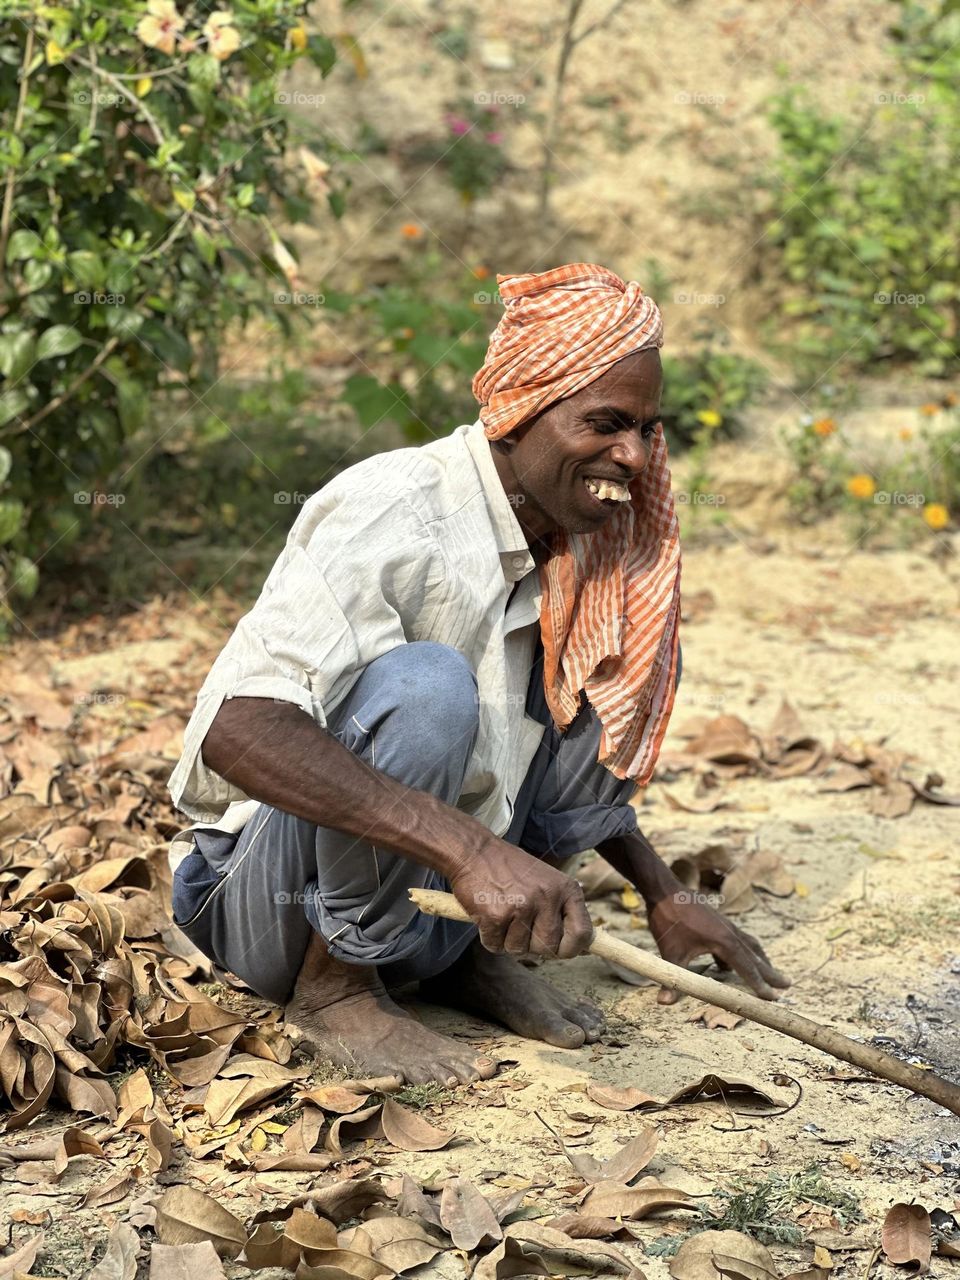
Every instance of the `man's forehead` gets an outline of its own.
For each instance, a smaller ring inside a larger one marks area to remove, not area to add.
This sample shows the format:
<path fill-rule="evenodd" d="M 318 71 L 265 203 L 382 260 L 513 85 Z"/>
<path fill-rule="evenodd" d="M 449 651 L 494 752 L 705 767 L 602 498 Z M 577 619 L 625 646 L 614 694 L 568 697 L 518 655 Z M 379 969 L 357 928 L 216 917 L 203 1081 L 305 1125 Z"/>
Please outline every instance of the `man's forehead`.
<path fill-rule="evenodd" d="M 610 407 L 621 408 L 626 411 L 636 407 L 638 403 L 654 399 L 659 393 L 661 385 L 661 373 L 659 361 L 639 361 L 632 356 L 620 361 L 598 378 L 577 393 L 578 402 L 586 406 Z M 652 353 L 642 352 L 634 354 L 645 356 Z"/>

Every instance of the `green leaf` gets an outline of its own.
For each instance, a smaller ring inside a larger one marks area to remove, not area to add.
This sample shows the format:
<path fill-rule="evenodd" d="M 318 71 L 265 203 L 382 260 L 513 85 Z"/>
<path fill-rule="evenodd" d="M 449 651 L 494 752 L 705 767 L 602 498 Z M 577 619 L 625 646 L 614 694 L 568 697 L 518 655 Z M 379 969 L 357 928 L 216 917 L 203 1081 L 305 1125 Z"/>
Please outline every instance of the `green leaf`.
<path fill-rule="evenodd" d="M 9 476 L 12 464 L 12 456 L 9 450 L 0 445 L 0 484 L 4 483 Z"/>
<path fill-rule="evenodd" d="M 203 260 L 208 266 L 212 266 L 216 263 L 217 251 L 216 244 L 210 235 L 200 226 L 193 226 L 192 237 Z"/>
<path fill-rule="evenodd" d="M 7 250 L 7 262 L 13 262 L 33 257 L 42 250 L 42 242 L 36 233 L 27 229 L 17 229 L 10 237 Z"/>
<path fill-rule="evenodd" d="M 384 385 L 375 378 L 365 375 L 352 375 L 346 382 L 341 398 L 353 408 L 362 426 L 369 428 L 387 419 L 401 423 L 409 417 L 409 403 L 405 392 L 396 384 Z"/>
<path fill-rule="evenodd" d="M 0 504 L 0 545 L 8 543 L 14 538 L 21 528 L 23 513 L 23 504 L 17 500 L 2 500 Z"/>
<path fill-rule="evenodd" d="M 70 354 L 78 348 L 83 342 L 83 335 L 70 325 L 54 325 L 42 333 L 37 344 L 36 359 L 41 360 Z"/>
<path fill-rule="evenodd" d="M 26 599 L 32 598 L 36 593 L 39 575 L 37 565 L 25 556 L 17 556 L 14 560 L 11 573 L 10 590 L 15 592 L 19 596 Z"/>
<path fill-rule="evenodd" d="M 36 343 L 33 335 L 25 331 L 0 335 L 0 372 L 11 382 L 17 382 L 33 366 Z"/>
<path fill-rule="evenodd" d="M 29 399 L 25 391 L 19 387 L 0 393 L 0 426 L 4 426 L 15 417 L 25 411 L 29 404 Z"/>
<path fill-rule="evenodd" d="M 319 68 L 324 77 L 331 71 L 336 62 L 337 56 L 335 47 L 332 41 L 324 36 L 316 34 L 309 36 L 307 50 L 308 55 L 313 64 Z M 351 43 L 350 47 L 351 57 L 355 58 L 353 48 L 359 53 L 359 44 L 351 37 L 344 37 L 345 42 L 349 39 Z M 358 68 L 358 75 L 366 72 L 361 73 Z M 358 54 L 361 59 L 363 54 Z"/>

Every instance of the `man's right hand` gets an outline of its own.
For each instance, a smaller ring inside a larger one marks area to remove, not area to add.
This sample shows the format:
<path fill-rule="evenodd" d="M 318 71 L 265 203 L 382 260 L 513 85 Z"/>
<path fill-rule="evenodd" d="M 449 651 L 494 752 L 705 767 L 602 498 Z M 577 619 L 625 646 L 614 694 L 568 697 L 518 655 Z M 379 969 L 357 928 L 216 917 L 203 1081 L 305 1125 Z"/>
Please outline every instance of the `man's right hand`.
<path fill-rule="evenodd" d="M 495 840 L 482 854 L 452 876 L 450 882 L 454 895 L 479 927 L 480 941 L 487 950 L 515 955 L 529 954 L 567 958 L 586 952 L 592 940 L 593 928 L 580 884 L 573 878 L 505 841 Z"/>

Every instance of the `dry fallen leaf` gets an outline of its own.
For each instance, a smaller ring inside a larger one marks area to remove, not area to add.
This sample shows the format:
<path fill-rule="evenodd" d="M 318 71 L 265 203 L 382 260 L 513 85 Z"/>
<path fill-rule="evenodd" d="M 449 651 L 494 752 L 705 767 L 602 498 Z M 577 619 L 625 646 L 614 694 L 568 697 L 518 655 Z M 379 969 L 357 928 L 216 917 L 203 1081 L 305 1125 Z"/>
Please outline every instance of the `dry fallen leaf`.
<path fill-rule="evenodd" d="M 513 1277 L 531 1275 L 621 1275 L 643 1277 L 627 1258 L 612 1246 L 600 1241 L 575 1239 L 556 1229 L 533 1222 L 520 1222 L 508 1228 L 503 1241 L 479 1262 L 471 1280 L 498 1280 L 502 1277 Z"/>
<path fill-rule="evenodd" d="M 137 1259 L 140 1243 L 137 1233 L 132 1227 L 126 1224 L 120 1224 L 111 1231 L 104 1256 L 89 1274 L 86 1280 L 135 1280 L 137 1269 Z"/>
<path fill-rule="evenodd" d="M 476 1186 L 461 1177 L 446 1180 L 442 1190 L 439 1209 L 440 1223 L 458 1249 L 472 1251 L 482 1244 L 491 1244 L 501 1240 L 503 1235 L 497 1218 L 488 1202 Z"/>
<path fill-rule="evenodd" d="M 241 1221 L 210 1196 L 183 1183 L 166 1192 L 157 1205 L 156 1231 L 160 1243 L 175 1245 L 210 1241 L 220 1257 L 236 1258 L 246 1242 L 247 1234 Z"/>
<path fill-rule="evenodd" d="M 740 1232 L 707 1230 L 688 1237 L 668 1266 L 673 1280 L 719 1280 L 721 1273 L 715 1262 L 715 1257 L 723 1260 L 728 1273 L 737 1263 L 742 1269 L 740 1274 L 754 1280 L 763 1275 L 775 1278 L 777 1274 L 775 1263 L 769 1251 L 760 1243 Z"/>
<path fill-rule="evenodd" d="M 897 1203 L 887 1211 L 882 1230 L 882 1249 L 888 1260 L 896 1265 L 915 1264 L 918 1269 L 917 1274 L 924 1274 L 929 1270 L 932 1248 L 931 1224 L 928 1212 L 922 1205 Z"/>
<path fill-rule="evenodd" d="M 621 1181 L 611 1181 L 597 1183 L 590 1188 L 580 1207 L 583 1214 L 595 1218 L 607 1218 L 629 1220 L 640 1220 L 662 1209 L 675 1208 L 696 1208 L 696 1201 L 686 1193 L 674 1188 L 659 1186 L 630 1187 Z"/>
<path fill-rule="evenodd" d="M 388 1097 L 383 1104 L 381 1119 L 384 1136 L 395 1146 L 404 1151 L 431 1151 L 446 1147 L 455 1135 L 453 1131 L 446 1131 L 432 1125 L 421 1116 Z"/>
<path fill-rule="evenodd" d="M 706 1005 L 700 1007 L 687 1016 L 685 1020 L 694 1023 L 702 1021 L 708 1029 L 733 1029 L 744 1021 L 743 1017 L 714 1005 Z"/>
<path fill-rule="evenodd" d="M 198 1243 L 175 1245 L 153 1244 L 151 1248 L 149 1280 L 196 1280 L 201 1276 L 205 1280 L 225 1280 L 225 1275 L 221 1261 L 210 1241 L 203 1241 Z"/>
<path fill-rule="evenodd" d="M 366 1253 L 396 1273 L 402 1273 L 431 1262 L 444 1247 L 419 1224 L 395 1215 L 390 1214 L 368 1219 L 350 1232 L 341 1233 L 339 1244 L 343 1248 Z"/>
<path fill-rule="evenodd" d="M 594 1102 L 606 1108 L 621 1111 L 628 1111 L 647 1105 L 658 1107 L 663 1105 L 659 1100 L 634 1087 L 620 1088 L 598 1085 L 591 1082 L 586 1089 L 587 1096 Z"/>

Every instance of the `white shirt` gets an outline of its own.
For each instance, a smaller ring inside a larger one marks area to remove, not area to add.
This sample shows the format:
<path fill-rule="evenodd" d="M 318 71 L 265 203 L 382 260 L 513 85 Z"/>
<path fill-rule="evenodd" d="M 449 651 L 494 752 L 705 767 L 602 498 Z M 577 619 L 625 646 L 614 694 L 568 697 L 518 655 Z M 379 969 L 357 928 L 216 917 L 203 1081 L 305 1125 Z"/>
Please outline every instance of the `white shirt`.
<path fill-rule="evenodd" d="M 242 617 L 206 677 L 184 735 L 184 751 L 167 784 L 174 804 L 200 827 L 239 832 L 258 804 L 203 763 L 200 746 L 224 699 L 240 696 L 281 699 L 296 704 L 323 727 L 367 664 L 399 644 L 420 639 L 441 642 L 462 651 L 478 675 L 480 727 L 457 806 L 499 836 L 508 830 L 517 793 L 545 729 L 524 710 L 539 621 L 541 594 L 535 563 L 497 472 L 480 420 L 432 443 L 377 454 L 345 470 L 304 504 L 253 608 Z M 170 851 L 174 868 L 189 849 L 193 827 L 181 832 Z"/>

